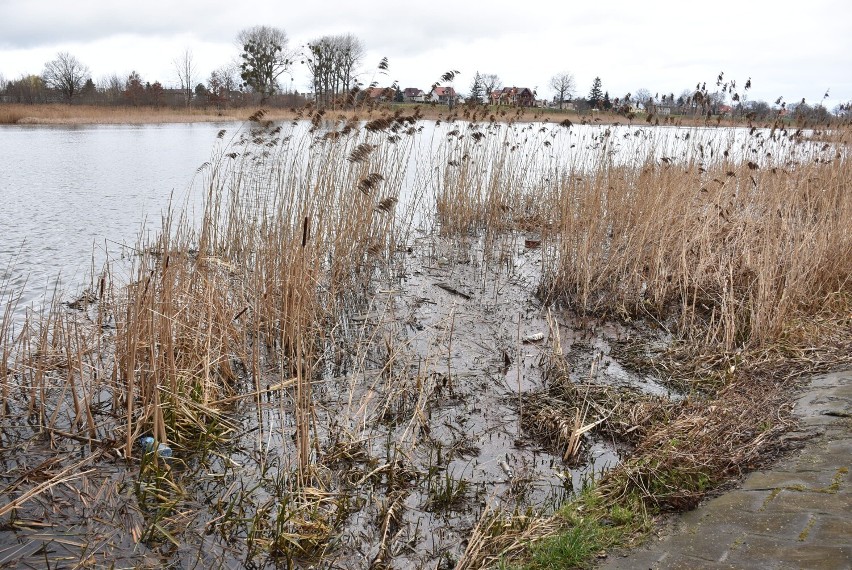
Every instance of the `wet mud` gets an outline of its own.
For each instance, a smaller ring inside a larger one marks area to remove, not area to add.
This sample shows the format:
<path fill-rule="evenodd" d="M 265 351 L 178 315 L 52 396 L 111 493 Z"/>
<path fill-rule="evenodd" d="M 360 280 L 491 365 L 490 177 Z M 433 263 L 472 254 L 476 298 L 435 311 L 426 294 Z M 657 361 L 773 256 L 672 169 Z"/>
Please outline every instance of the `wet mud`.
<path fill-rule="evenodd" d="M 312 389 L 312 463 L 308 474 L 300 473 L 297 462 L 295 394 L 274 387 L 288 375 L 282 370 L 267 369 L 262 380 L 268 389 L 261 398 L 238 399 L 219 422 L 223 441 L 199 453 L 177 449 L 168 461 L 153 460 L 140 449 L 130 464 L 110 453 L 108 440 L 94 452 L 81 441 L 53 438 L 67 459 L 51 460 L 57 455 L 37 440 L 28 445 L 25 426 L 4 441 L 7 455 L 33 445 L 32 461 L 5 462 L 6 479 L 52 475 L 82 459 L 85 476 L 72 478 L 19 509 L 14 524 L 0 528 L 0 565 L 16 560 L 55 564 L 68 560 L 148 566 L 211 567 L 452 568 L 463 555 L 470 535 L 485 510 L 547 515 L 594 477 L 617 464 L 625 446 L 591 429 L 580 438 L 580 452 L 566 461 L 564 444 L 530 430 L 530 402 L 548 394 L 549 368 L 556 359 L 566 364 L 571 380 L 630 389 L 652 397 L 673 396 L 652 378 L 633 373 L 611 353 L 611 345 L 640 332 L 619 325 L 575 316 L 566 309 L 543 306 L 535 294 L 541 275 L 542 245 L 521 233 L 498 239 L 483 237 L 452 239 L 422 233 L 376 265 L 368 290 L 353 294 L 349 310 L 333 328 L 314 374 Z M 243 370 L 246 393 L 256 384 Z"/>

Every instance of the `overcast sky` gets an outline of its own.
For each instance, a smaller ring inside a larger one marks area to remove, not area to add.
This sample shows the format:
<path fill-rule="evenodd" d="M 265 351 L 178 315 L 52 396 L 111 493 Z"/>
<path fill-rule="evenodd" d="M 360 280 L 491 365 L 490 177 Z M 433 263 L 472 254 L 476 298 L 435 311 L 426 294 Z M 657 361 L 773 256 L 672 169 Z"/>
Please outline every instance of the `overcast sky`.
<path fill-rule="evenodd" d="M 67 50 L 89 67 L 96 82 L 115 72 L 123 77 L 136 69 L 145 81 L 178 84 L 174 63 L 187 47 L 192 51 L 199 81 L 205 82 L 212 70 L 238 58 L 235 36 L 241 29 L 261 24 L 285 29 L 293 50 L 325 34 L 354 33 L 368 47 L 361 80 L 426 89 L 450 68 L 460 72 L 453 84 L 460 93 L 468 92 L 474 72 L 498 74 L 505 85 L 536 88 L 540 97 L 551 97 L 550 77 L 565 70 L 575 75 L 578 96 L 586 96 L 596 75 L 613 98 L 645 87 L 653 93 L 679 94 L 699 82 L 714 84 L 721 70 L 741 87 L 750 76 L 753 86 L 748 99 L 819 102 L 830 88 L 829 108 L 852 99 L 852 3 L 848 0 L 812 0 L 794 3 L 744 0 L 719 0 L 714 2 L 591 0 L 580 2 L 568 0 L 490 0 L 486 1 L 364 0 L 275 1 L 267 0 L 145 0 L 138 2 L 109 0 L 0 0 L 0 75 L 8 79 L 42 72 L 45 62 Z M 286 82 L 302 92 L 310 85 L 304 69 L 297 65 Z M 374 71 L 382 56 L 390 59 L 387 76 Z"/>

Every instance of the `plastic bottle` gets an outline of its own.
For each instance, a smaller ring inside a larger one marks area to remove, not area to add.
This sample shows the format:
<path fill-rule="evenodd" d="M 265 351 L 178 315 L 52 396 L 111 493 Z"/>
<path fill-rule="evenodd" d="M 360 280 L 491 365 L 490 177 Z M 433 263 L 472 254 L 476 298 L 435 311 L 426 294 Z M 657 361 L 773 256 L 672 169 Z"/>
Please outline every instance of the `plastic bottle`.
<path fill-rule="evenodd" d="M 150 436 L 145 436 L 139 439 L 140 446 L 142 447 L 145 453 L 152 453 L 156 448 L 156 453 L 159 457 L 166 458 L 172 457 L 172 450 L 167 444 L 158 444 L 154 438 Z"/>

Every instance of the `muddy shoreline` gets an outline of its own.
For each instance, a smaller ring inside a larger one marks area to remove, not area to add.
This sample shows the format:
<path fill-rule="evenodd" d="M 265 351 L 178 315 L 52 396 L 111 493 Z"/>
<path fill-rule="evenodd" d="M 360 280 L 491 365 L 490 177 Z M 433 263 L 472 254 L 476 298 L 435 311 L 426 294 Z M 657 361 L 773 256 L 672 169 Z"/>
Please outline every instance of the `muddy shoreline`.
<path fill-rule="evenodd" d="M 617 464 L 624 445 L 593 434 L 583 436 L 579 453 L 564 459 L 564 443 L 532 434 L 523 417 L 530 396 L 547 393 L 547 360 L 557 351 L 564 355 L 576 378 L 612 386 L 634 386 L 657 398 L 668 392 L 651 378 L 628 373 L 610 353 L 609 344 L 630 333 L 621 326 L 571 317 L 568 312 L 545 309 L 534 295 L 541 268 L 541 250 L 529 247 L 521 233 L 487 247 L 484 238 L 445 239 L 435 235 L 414 236 L 408 248 L 377 274 L 368 304 L 355 307 L 342 321 L 339 364 L 314 381 L 318 455 L 311 476 L 320 498 L 306 507 L 327 536 L 304 550 L 321 558 L 323 567 L 358 568 L 383 559 L 397 567 L 453 567 L 465 552 L 466 539 L 486 510 L 551 513 L 573 494 Z M 60 429 L 48 435 L 55 448 L 46 447 L 25 428 L 4 432 L 4 463 L 6 473 L 29 478 L 81 461 L 74 478 L 19 508 L 13 523 L 0 530 L 0 560 L 59 558 L 72 554 L 84 561 L 90 548 L 92 561 L 139 564 L 197 559 L 213 565 L 251 562 L 267 568 L 283 562 L 267 553 L 288 547 L 264 542 L 261 551 L 230 552 L 229 542 L 251 540 L 250 519 L 277 506 L 279 494 L 262 488 L 295 485 L 293 396 L 275 390 L 262 398 L 260 407 L 243 398 L 219 420 L 223 438 L 204 452 L 178 449 L 169 461 L 153 461 L 137 448 L 130 463 L 108 451 L 115 442 L 67 438 Z M 88 318 L 98 303 L 68 304 L 68 316 Z M 230 507 L 251 516 L 241 522 L 217 522 Z M 46 534 L 38 522 L 49 507 L 50 530 Z M 58 535 L 77 536 L 79 548 L 67 540 L 55 545 Z M 275 373 L 260 382 L 274 385 Z M 176 545 L 166 537 L 183 536 Z M 161 521 L 151 529 L 150 518 Z"/>
<path fill-rule="evenodd" d="M 116 283 L 106 269 L 95 292 L 47 307 L 16 332 L 7 316 L 0 324 L 4 350 L 0 442 L 5 501 L 0 506 L 0 563 L 23 559 L 27 563 L 198 567 L 475 568 L 518 559 L 536 562 L 552 547 L 560 564 L 577 565 L 647 532 L 655 515 L 694 507 L 708 491 L 780 454 L 792 423 L 788 392 L 802 375 L 849 359 L 847 231 L 841 223 L 851 205 L 835 169 L 849 169 L 845 151 L 813 146 L 796 133 L 734 133 L 713 145 L 670 128 L 658 144 L 650 134 L 606 129 L 575 139 L 570 126 L 452 124 L 420 141 L 417 114 L 331 122 L 317 113 L 309 125 L 277 125 L 257 113 L 251 124 L 198 170 L 210 181 L 201 228 L 165 219 L 163 233 L 134 249 L 128 279 Z M 769 147 L 788 154 L 753 163 L 747 157 Z M 629 148 L 645 157 L 616 160 L 616 150 Z M 583 547 L 570 557 L 558 544 L 566 539 Z M 565 169 L 554 141 L 574 158 Z M 797 183 L 819 181 L 818 193 Z M 745 156 L 732 164 L 728 148 Z M 734 134 L 749 137 L 737 150 Z"/>

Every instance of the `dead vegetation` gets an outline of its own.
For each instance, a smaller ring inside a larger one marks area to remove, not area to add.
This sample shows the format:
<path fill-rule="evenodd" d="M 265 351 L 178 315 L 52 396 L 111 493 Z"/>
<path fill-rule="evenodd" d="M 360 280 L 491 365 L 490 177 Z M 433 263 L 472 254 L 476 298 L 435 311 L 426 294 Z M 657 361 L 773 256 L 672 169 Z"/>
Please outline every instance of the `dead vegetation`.
<path fill-rule="evenodd" d="M 571 126 L 449 122 L 430 140 L 421 141 L 420 114 L 386 113 L 360 121 L 316 113 L 290 124 L 276 124 L 258 112 L 201 167 L 208 197 L 198 223 L 172 209 L 164 215 L 162 234 L 138 246 L 129 283 L 105 271 L 85 296 L 14 323 L 15 292 L 0 287 L 7 308 L 0 324 L 0 445 L 6 476 L 0 483 L 2 531 L 28 538 L 0 558 L 37 557 L 88 513 L 98 516 L 56 555 L 77 557 L 81 564 L 165 564 L 385 567 L 401 564 L 475 569 L 513 559 L 544 567 L 548 554 L 529 545 L 558 544 L 569 532 L 585 548 L 577 560 L 636 535 L 655 512 L 692 507 L 707 491 L 778 453 L 791 421 L 787 402 L 799 376 L 846 362 L 850 353 L 851 181 L 847 131 L 820 133 L 818 145 L 799 132 L 764 131 L 697 140 L 699 132 L 598 129 L 571 134 Z M 623 462 L 554 513 L 540 504 L 556 491 L 533 488 L 545 459 L 568 469 L 583 466 L 593 439 L 617 443 Z M 567 320 L 588 331 L 607 319 L 649 327 L 625 340 L 610 339 L 608 359 L 679 389 L 681 397 L 669 398 L 602 381 L 601 351 L 567 338 Z M 528 354 L 544 334 L 525 337 L 520 329 L 532 322 L 549 327 L 547 349 Z M 143 435 L 174 453 L 145 453 Z M 544 314 L 534 292 L 560 319 Z"/>

